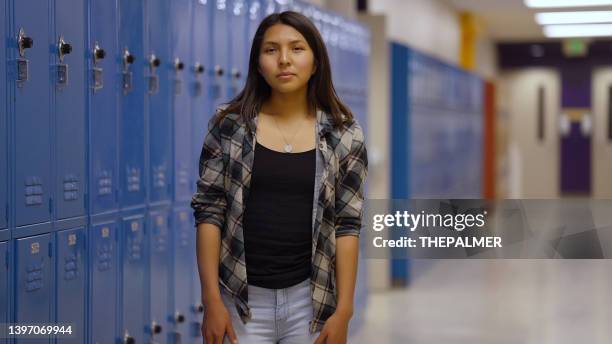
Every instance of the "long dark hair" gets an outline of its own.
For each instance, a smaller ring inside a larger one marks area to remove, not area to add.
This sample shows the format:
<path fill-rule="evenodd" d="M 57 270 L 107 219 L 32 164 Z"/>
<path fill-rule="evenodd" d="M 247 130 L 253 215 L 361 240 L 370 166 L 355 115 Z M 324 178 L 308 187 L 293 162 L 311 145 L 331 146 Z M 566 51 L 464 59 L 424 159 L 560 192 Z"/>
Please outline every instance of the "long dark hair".
<path fill-rule="evenodd" d="M 307 93 L 308 103 L 311 109 L 320 109 L 332 116 L 333 126 L 338 128 L 353 120 L 353 115 L 349 108 L 340 100 L 333 86 L 329 59 L 326 47 L 320 34 L 316 27 L 308 18 L 301 14 L 293 11 L 287 11 L 280 13 L 273 13 L 264 18 L 258 27 L 253 40 L 250 52 L 248 72 L 246 83 L 242 91 L 226 104 L 227 106 L 216 114 L 216 123 L 220 122 L 222 118 L 231 113 L 240 114 L 246 122 L 258 115 L 263 103 L 271 95 L 271 88 L 258 70 L 260 50 L 265 33 L 268 28 L 276 24 L 283 24 L 291 26 L 303 35 L 313 52 L 316 70 L 309 80 Z"/>

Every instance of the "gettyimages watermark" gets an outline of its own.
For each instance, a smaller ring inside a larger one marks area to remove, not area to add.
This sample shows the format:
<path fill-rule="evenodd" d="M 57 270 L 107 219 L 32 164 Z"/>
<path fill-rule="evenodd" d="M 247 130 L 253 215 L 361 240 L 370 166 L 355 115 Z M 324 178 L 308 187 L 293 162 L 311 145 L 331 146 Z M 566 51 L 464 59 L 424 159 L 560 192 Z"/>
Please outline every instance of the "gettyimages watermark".
<path fill-rule="evenodd" d="M 365 258 L 380 259 L 424 258 L 441 259 L 479 258 L 484 259 L 612 259 L 612 200 L 576 199 L 548 200 L 509 200 L 491 201 L 479 199 L 370 200 L 365 200 L 362 234 Z"/>

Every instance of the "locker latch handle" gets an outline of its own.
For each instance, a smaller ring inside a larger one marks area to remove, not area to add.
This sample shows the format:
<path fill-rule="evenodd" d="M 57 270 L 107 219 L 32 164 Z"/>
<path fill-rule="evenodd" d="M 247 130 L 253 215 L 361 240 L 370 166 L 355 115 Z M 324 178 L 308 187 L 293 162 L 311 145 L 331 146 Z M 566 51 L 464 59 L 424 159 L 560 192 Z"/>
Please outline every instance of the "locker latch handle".
<path fill-rule="evenodd" d="M 135 57 L 131 54 L 127 48 L 125 48 L 124 51 L 123 60 L 124 64 L 124 68 L 127 69 L 129 65 L 133 64 L 135 60 Z"/>
<path fill-rule="evenodd" d="M 99 60 L 101 60 L 105 58 L 106 57 L 106 53 L 104 49 L 103 49 L 96 43 L 93 50 L 94 63 L 95 63 Z"/>
<path fill-rule="evenodd" d="M 26 36 L 25 32 L 23 28 L 20 28 L 18 36 L 18 41 L 19 53 L 20 57 L 24 57 L 25 53 L 25 49 L 29 49 L 33 47 L 33 39 L 30 37 Z"/>
<path fill-rule="evenodd" d="M 176 323 L 183 323 L 185 320 L 185 316 L 182 314 L 178 312 L 175 315 L 175 319 Z"/>
<path fill-rule="evenodd" d="M 216 65 L 214 69 L 215 73 L 215 75 L 221 77 L 219 76 L 223 76 L 224 72 L 223 68 L 222 68 L 218 65 Z"/>
<path fill-rule="evenodd" d="M 68 43 L 65 42 L 63 37 L 60 36 L 58 43 L 58 55 L 61 63 L 62 61 L 63 63 L 64 56 L 71 53 L 72 51 L 72 45 Z"/>
<path fill-rule="evenodd" d="M 158 334 L 162 332 L 162 326 L 158 324 L 154 321 L 151 326 L 153 334 Z"/>
<path fill-rule="evenodd" d="M 149 63 L 151 70 L 153 70 L 158 67 L 159 67 L 161 62 L 159 58 L 154 54 L 151 54 L 149 59 Z"/>
<path fill-rule="evenodd" d="M 202 74 L 204 71 L 205 70 L 203 65 L 199 63 L 196 63 L 194 69 L 196 74 Z"/>
<path fill-rule="evenodd" d="M 236 68 L 233 68 L 232 71 L 232 77 L 236 79 L 240 79 L 241 75 L 240 71 Z"/>
<path fill-rule="evenodd" d="M 182 71 L 184 68 L 184 63 L 178 58 L 176 58 L 174 64 L 176 70 L 178 71 Z"/>

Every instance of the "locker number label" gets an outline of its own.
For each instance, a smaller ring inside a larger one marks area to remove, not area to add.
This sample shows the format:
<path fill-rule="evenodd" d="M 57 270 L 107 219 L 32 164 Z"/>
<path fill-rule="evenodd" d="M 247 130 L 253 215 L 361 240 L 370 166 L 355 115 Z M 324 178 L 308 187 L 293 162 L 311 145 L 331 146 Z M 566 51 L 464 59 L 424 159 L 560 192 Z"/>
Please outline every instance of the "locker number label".
<path fill-rule="evenodd" d="M 109 232 L 110 232 L 108 227 L 103 227 L 101 230 L 101 234 L 103 238 L 105 238 L 109 237 Z"/>
<path fill-rule="evenodd" d="M 138 222 L 132 222 L 131 225 L 131 231 L 134 232 L 138 231 L 139 230 L 139 226 Z"/>

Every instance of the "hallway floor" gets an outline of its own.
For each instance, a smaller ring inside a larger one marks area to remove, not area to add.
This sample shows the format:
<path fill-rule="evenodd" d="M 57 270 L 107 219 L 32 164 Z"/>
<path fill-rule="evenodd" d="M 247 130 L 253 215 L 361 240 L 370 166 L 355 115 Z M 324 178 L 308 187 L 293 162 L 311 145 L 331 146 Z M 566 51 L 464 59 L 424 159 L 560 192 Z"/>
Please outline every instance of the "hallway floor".
<path fill-rule="evenodd" d="M 428 344 L 573 344 L 577 343 L 594 344 L 612 344 L 612 261 L 598 260 L 422 260 L 413 262 L 413 282 L 408 289 L 396 289 L 386 292 L 371 292 L 363 328 L 349 340 L 350 344 L 382 344 L 391 343 Z"/>

